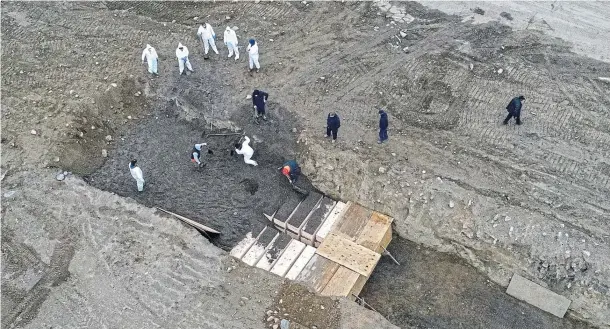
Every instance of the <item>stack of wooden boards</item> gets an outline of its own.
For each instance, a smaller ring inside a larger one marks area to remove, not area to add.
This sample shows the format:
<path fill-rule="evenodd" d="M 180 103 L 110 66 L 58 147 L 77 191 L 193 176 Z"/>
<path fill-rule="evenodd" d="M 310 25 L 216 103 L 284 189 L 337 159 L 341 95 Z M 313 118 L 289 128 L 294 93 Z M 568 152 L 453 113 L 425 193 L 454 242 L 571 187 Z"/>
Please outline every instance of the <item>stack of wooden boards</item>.
<path fill-rule="evenodd" d="M 381 254 L 390 242 L 392 237 L 391 223 L 392 218 L 370 210 L 352 202 L 345 203 L 328 198 L 317 193 L 311 193 L 308 197 L 298 202 L 287 202 L 271 215 L 264 214 L 276 228 L 266 227 L 260 232 L 250 234 L 231 251 L 232 255 L 250 265 L 261 268 L 286 278 L 303 282 L 322 295 L 352 297 L 358 295 L 380 258 Z"/>

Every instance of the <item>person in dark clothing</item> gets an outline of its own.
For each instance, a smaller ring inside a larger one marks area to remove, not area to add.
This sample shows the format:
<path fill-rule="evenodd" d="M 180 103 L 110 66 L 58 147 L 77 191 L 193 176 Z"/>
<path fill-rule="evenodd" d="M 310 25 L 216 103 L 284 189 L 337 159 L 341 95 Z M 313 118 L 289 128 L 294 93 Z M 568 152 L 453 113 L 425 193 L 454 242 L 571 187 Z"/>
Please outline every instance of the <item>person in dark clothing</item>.
<path fill-rule="evenodd" d="M 287 177 L 291 184 L 295 185 L 294 184 L 297 180 L 301 172 L 301 168 L 300 168 L 295 160 L 290 160 L 285 162 L 283 166 L 280 168 L 282 173 L 285 177 Z"/>
<path fill-rule="evenodd" d="M 383 110 L 379 110 L 380 117 L 379 126 L 379 137 L 378 144 L 380 144 L 388 140 L 388 135 L 387 131 L 388 127 L 388 118 L 387 113 Z"/>
<path fill-rule="evenodd" d="M 504 125 L 508 124 L 509 120 L 513 117 L 515 117 L 517 126 L 518 125 L 522 125 L 521 124 L 520 116 L 522 107 L 522 102 L 526 100 L 524 96 L 520 96 L 512 99 L 510 103 L 508 104 L 506 108 L 509 114 L 507 116 L 503 122 Z"/>
<path fill-rule="evenodd" d="M 266 103 L 269 95 L 265 92 L 257 89 L 252 93 L 252 98 L 254 109 L 254 116 L 256 120 L 260 116 L 262 116 L 263 120 L 267 120 L 267 118 L 265 112 Z"/>
<path fill-rule="evenodd" d="M 337 138 L 338 128 L 339 130 L 340 124 L 340 119 L 338 115 L 334 112 L 330 112 L 328 115 L 327 120 L 327 124 L 326 137 L 330 137 L 332 133 L 333 138 L 332 143 L 334 143 Z"/>

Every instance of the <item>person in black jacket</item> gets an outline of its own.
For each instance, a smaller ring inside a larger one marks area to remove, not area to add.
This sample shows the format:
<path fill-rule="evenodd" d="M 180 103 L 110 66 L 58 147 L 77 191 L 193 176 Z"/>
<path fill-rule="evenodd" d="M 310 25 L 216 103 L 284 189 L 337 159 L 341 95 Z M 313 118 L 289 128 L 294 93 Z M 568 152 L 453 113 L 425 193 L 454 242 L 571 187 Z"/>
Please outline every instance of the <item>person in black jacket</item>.
<path fill-rule="evenodd" d="M 252 98 L 254 109 L 254 117 L 256 120 L 260 116 L 262 116 L 263 120 L 267 120 L 267 118 L 265 112 L 266 103 L 269 95 L 265 92 L 257 89 L 252 93 Z"/>
<path fill-rule="evenodd" d="M 389 125 L 387 113 L 383 110 L 379 110 L 380 117 L 379 126 L 379 137 L 378 144 L 385 142 L 388 138 L 387 130 Z"/>
<path fill-rule="evenodd" d="M 507 116 L 503 122 L 504 125 L 508 124 L 509 120 L 513 117 L 515 117 L 517 126 L 518 125 L 522 125 L 521 124 L 520 116 L 522 107 L 522 102 L 526 100 L 524 96 L 520 96 L 512 99 L 510 103 L 508 104 L 506 108 L 509 114 Z"/>
<path fill-rule="evenodd" d="M 327 125 L 326 136 L 327 138 L 331 136 L 331 133 L 333 138 L 331 143 L 334 143 L 337 138 L 337 136 L 338 130 L 340 126 L 340 119 L 336 112 L 331 112 L 328 114 L 327 121 Z"/>

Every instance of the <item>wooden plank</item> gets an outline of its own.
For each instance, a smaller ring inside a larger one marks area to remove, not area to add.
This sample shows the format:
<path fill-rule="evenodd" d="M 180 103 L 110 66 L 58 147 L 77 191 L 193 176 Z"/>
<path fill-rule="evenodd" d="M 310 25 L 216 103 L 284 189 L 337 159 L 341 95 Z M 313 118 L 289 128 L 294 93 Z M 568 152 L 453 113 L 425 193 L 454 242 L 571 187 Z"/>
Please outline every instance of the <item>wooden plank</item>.
<path fill-rule="evenodd" d="M 382 244 L 384 248 L 388 245 L 383 245 L 384 239 L 390 230 L 391 235 L 391 225 L 392 219 L 389 217 L 374 211 L 371 216 L 356 239 L 356 243 L 367 248 L 379 253 L 383 251 Z"/>
<path fill-rule="evenodd" d="M 259 260 L 263 257 L 267 250 L 267 247 L 275 238 L 279 233 L 272 229 L 267 229 L 264 233 L 260 234 L 256 241 L 250 248 L 246 254 L 241 258 L 244 263 L 251 266 L 255 266 Z"/>
<path fill-rule="evenodd" d="M 285 249 L 285 248 L 292 240 L 287 234 L 281 234 L 272 241 L 268 247 L 264 256 L 260 259 L 256 265 L 256 267 L 260 268 L 269 272 L 273 266 L 281 255 Z"/>
<path fill-rule="evenodd" d="M 298 233 L 312 211 L 315 210 L 315 206 L 320 202 L 323 197 L 321 194 L 315 192 L 311 192 L 299 205 L 286 223 L 289 229 L 293 231 Z"/>
<path fill-rule="evenodd" d="M 311 259 L 315 254 L 316 249 L 310 246 L 306 246 L 302 253 L 292 266 L 288 272 L 285 277 L 291 280 L 295 280 Z"/>
<path fill-rule="evenodd" d="M 297 240 L 293 239 L 288 245 L 283 253 L 271 270 L 271 273 L 284 277 L 290 268 L 300 255 L 307 245 Z"/>
<path fill-rule="evenodd" d="M 185 217 L 174 213 L 163 209 L 158 207 L 155 208 L 157 209 L 168 214 L 172 215 L 186 223 L 198 229 L 209 233 L 220 234 L 220 232 L 211 228 L 207 226 Z"/>
<path fill-rule="evenodd" d="M 356 296 L 360 296 L 359 295 L 363 288 L 365 284 L 368 279 L 369 278 L 362 275 L 359 275 L 359 276 L 356 282 L 353 286 L 349 296 L 348 297 L 354 298 L 352 295 Z"/>
<path fill-rule="evenodd" d="M 354 242 L 359 233 L 363 228 L 370 217 L 372 213 L 372 211 L 358 204 L 354 203 L 350 203 L 349 207 L 338 223 L 335 224 L 335 228 L 330 230 L 332 232 L 341 235 Z"/>
<path fill-rule="evenodd" d="M 307 286 L 319 293 L 324 289 L 334 274 L 339 269 L 340 265 L 321 256 L 315 254 L 298 276 L 296 280 L 302 282 Z"/>
<path fill-rule="evenodd" d="M 539 285 L 517 274 L 514 274 L 505 293 L 524 301 L 556 316 L 560 318 L 563 318 L 571 303 L 571 300 Z"/>
<path fill-rule="evenodd" d="M 315 234 L 316 241 L 323 241 L 326 236 L 337 221 L 337 220 L 343 216 L 343 213 L 348 209 L 348 204 L 338 201 L 332 210 L 332 211 L 328 216 L 323 222 Z"/>
<path fill-rule="evenodd" d="M 343 266 L 340 266 L 326 286 L 322 291 L 320 295 L 329 296 L 340 296 L 345 297 L 350 296 L 354 286 L 358 280 L 361 275 Z"/>
<path fill-rule="evenodd" d="M 354 271 L 365 276 L 370 276 L 381 256 L 380 254 L 357 244 L 335 233 L 329 233 L 324 241 L 316 251 L 317 254 L 329 259 Z"/>
<path fill-rule="evenodd" d="M 324 197 L 319 204 L 315 210 L 311 213 L 307 222 L 303 228 L 302 233 L 304 236 L 308 236 L 310 240 L 314 241 L 312 238 L 315 234 L 324 221 L 330 214 L 335 206 L 336 202 L 330 198 Z"/>
<path fill-rule="evenodd" d="M 291 215 L 295 212 L 302 200 L 296 194 L 292 195 L 291 193 L 279 209 L 274 215 L 274 222 L 281 222 L 285 223 L 289 220 Z"/>
<path fill-rule="evenodd" d="M 264 233 L 267 229 L 266 225 L 255 237 L 253 234 L 255 232 L 248 232 L 244 238 L 231 250 L 230 255 L 239 259 L 243 257 L 254 244 L 260 235 Z"/>

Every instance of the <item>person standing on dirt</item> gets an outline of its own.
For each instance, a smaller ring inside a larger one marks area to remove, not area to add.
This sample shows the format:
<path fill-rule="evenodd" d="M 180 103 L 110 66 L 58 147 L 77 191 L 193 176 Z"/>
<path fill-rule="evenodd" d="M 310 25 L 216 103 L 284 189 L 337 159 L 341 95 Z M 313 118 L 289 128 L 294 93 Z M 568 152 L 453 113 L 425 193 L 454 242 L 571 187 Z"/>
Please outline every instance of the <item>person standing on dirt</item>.
<path fill-rule="evenodd" d="M 522 125 L 521 124 L 520 116 L 522 107 L 522 102 L 526 100 L 524 96 L 519 96 L 514 98 L 513 98 L 507 106 L 506 108 L 509 114 L 507 116 L 503 122 L 504 125 L 507 125 L 509 121 L 512 117 L 515 117 L 517 126 L 518 125 Z"/>
<path fill-rule="evenodd" d="M 137 184 L 137 188 L 139 192 L 143 191 L 144 184 L 145 182 L 143 178 L 143 174 L 141 169 L 137 166 L 137 160 L 133 159 L 129 164 L 130 171 L 133 178 L 136 180 Z"/>
<path fill-rule="evenodd" d="M 338 130 L 340 126 L 340 119 L 336 112 L 330 112 L 328 115 L 327 119 L 327 123 L 326 138 L 330 137 L 332 133 L 332 143 L 334 143 L 337 138 Z"/>
<path fill-rule="evenodd" d="M 250 159 L 253 155 L 254 151 L 250 145 L 249 146 L 250 139 L 246 136 L 244 136 L 244 140 L 242 144 L 240 145 L 239 143 L 235 144 L 235 153 L 239 154 L 244 156 L 244 162 L 251 165 L 256 166 L 259 164 L 255 161 Z"/>
<path fill-rule="evenodd" d="M 212 50 L 217 54 L 219 53 L 216 47 L 215 42 L 216 36 L 210 24 L 206 22 L 199 27 L 197 34 L 203 43 L 205 56 L 207 57 L 208 52 L 211 45 Z"/>
<path fill-rule="evenodd" d="M 190 62 L 188 56 L 189 56 L 189 52 L 187 47 L 182 45 L 180 42 L 176 51 L 176 57 L 178 58 L 180 74 L 182 75 L 184 71 L 185 66 L 189 71 L 193 72 L 193 70 Z"/>
<path fill-rule="evenodd" d="M 254 110 L 254 118 L 257 119 L 261 116 L 262 116 L 263 120 L 267 120 L 266 113 L 266 105 L 269 94 L 265 92 L 257 89 L 255 90 L 254 90 L 252 94 L 252 98 Z"/>
<path fill-rule="evenodd" d="M 203 146 L 207 146 L 207 143 L 202 143 L 198 144 L 195 144 L 192 150 L 191 157 L 191 162 L 196 163 L 199 167 L 203 167 L 206 165 L 205 164 L 201 162 L 201 154 L 202 148 Z M 210 152 L 209 150 L 208 153 Z"/>
<path fill-rule="evenodd" d="M 298 179 L 301 172 L 301 168 L 300 168 L 295 160 L 290 160 L 285 162 L 281 169 L 281 173 L 288 179 L 291 185 L 294 185 L 297 180 Z"/>
<path fill-rule="evenodd" d="M 382 144 L 384 142 L 388 140 L 388 135 L 387 131 L 389 123 L 387 113 L 382 109 L 380 109 L 378 113 L 380 114 L 379 127 L 379 137 L 378 144 Z"/>
<path fill-rule="evenodd" d="M 157 67 L 158 61 L 158 56 L 156 51 L 155 48 L 148 44 L 147 44 L 142 54 L 142 64 L 144 64 L 145 60 L 147 61 L 148 65 L 148 72 L 155 75 L 158 75 Z"/>
<path fill-rule="evenodd" d="M 250 71 L 251 73 L 255 65 L 256 68 L 256 72 L 258 73 L 260 69 L 259 58 L 259 54 L 258 45 L 254 39 L 250 39 L 249 44 L 246 49 L 249 55 L 249 65 Z"/>
<path fill-rule="evenodd" d="M 224 42 L 227 47 L 229 52 L 228 54 L 228 58 L 232 58 L 234 52 L 236 62 L 239 58 L 238 42 L 236 34 L 234 30 L 227 26 L 225 31 L 224 34 Z"/>

